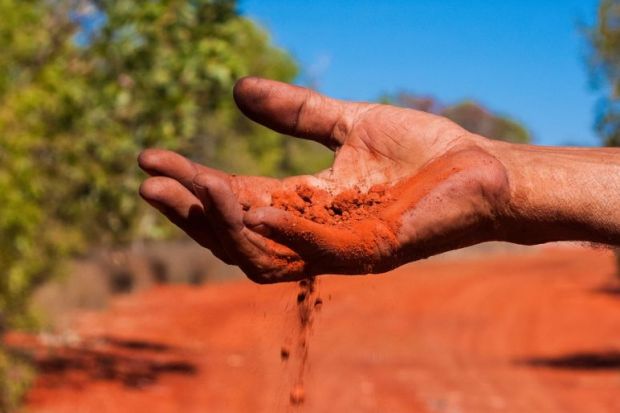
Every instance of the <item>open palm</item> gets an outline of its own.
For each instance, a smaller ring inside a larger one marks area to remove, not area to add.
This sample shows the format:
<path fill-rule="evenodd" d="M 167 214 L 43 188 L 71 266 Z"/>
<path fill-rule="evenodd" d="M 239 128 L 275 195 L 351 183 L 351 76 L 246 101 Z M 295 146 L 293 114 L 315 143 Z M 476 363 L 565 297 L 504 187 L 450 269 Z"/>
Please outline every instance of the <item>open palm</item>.
<path fill-rule="evenodd" d="M 151 175 L 141 186 L 141 195 L 197 241 L 226 262 L 237 265 L 252 279 L 258 282 L 289 281 L 326 273 L 355 274 L 383 272 L 409 261 L 490 239 L 499 231 L 497 218 L 509 192 L 504 167 L 484 150 L 486 139 L 469 133 L 447 119 L 422 112 L 383 105 L 337 101 L 306 89 L 264 79 L 244 78 L 235 86 L 235 101 L 248 117 L 279 132 L 320 142 L 336 152 L 332 167 L 314 175 L 289 177 L 281 180 L 249 176 L 234 176 L 194 163 L 172 152 L 153 149 L 144 151 L 139 158 L 140 166 Z"/>

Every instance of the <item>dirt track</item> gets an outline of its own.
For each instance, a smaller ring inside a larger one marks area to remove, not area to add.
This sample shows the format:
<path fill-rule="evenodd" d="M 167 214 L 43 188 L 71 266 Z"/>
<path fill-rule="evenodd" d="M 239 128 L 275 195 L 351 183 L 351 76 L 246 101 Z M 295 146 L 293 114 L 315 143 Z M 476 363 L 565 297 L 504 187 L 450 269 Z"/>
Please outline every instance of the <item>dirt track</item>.
<path fill-rule="evenodd" d="M 76 321 L 76 330 L 84 339 L 69 346 L 39 351 L 38 358 L 42 374 L 28 398 L 28 412 L 110 412 L 284 412 L 289 411 L 420 412 L 620 412 L 620 291 L 605 287 L 613 278 L 613 257 L 609 251 L 557 248 L 484 259 L 424 261 L 398 270 L 388 276 L 320 279 L 319 289 L 324 303 L 314 325 L 306 383 L 307 402 L 301 408 L 291 409 L 288 400 L 294 360 L 280 361 L 280 346 L 294 343 L 296 285 L 261 286 L 240 282 L 200 287 L 164 287 L 118 300 L 113 308 L 100 314 L 85 314 Z M 33 346 L 17 336 L 13 341 Z"/>

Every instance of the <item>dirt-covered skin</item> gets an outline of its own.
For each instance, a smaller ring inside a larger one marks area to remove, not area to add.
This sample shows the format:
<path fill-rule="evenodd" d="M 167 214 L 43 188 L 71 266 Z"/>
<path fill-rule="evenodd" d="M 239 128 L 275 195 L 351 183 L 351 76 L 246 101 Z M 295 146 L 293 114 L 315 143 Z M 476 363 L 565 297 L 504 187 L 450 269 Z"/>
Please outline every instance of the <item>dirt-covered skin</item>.
<path fill-rule="evenodd" d="M 298 176 L 280 180 L 258 177 L 231 176 L 187 160 L 172 152 L 148 150 L 140 154 L 139 163 L 151 176 L 141 187 L 142 196 L 195 239 L 225 261 L 240 266 L 252 280 L 265 283 L 301 279 L 323 273 L 357 274 L 381 272 L 420 258 L 488 240 L 501 240 L 525 244 L 570 240 L 620 245 L 620 150 L 616 148 L 550 148 L 493 141 L 468 132 L 447 119 L 422 112 L 383 105 L 346 102 L 328 98 L 306 89 L 264 79 L 246 78 L 236 84 L 234 95 L 239 108 L 250 118 L 280 132 L 320 142 L 335 151 L 334 166 L 313 176 Z M 338 223 L 318 218 L 325 211 L 339 215 Z M 304 200 L 300 191 L 321 195 L 316 199 Z M 300 201 L 309 206 L 308 212 L 299 213 Z"/>
<path fill-rule="evenodd" d="M 191 236 L 226 262 L 240 266 L 249 277 L 258 282 L 297 280 L 324 273 L 356 274 L 383 272 L 407 262 L 459 247 L 497 238 L 498 226 L 509 196 L 509 184 L 504 166 L 485 149 L 486 139 L 469 133 L 447 119 L 420 112 L 383 105 L 340 102 L 302 88 L 262 79 L 246 78 L 237 83 L 234 95 L 239 108 L 252 119 L 283 133 L 319 141 L 335 151 L 334 166 L 313 176 L 299 176 L 278 180 L 264 177 L 232 176 L 192 162 L 174 153 L 160 150 L 147 150 L 140 155 L 139 165 L 152 176 L 141 186 L 141 195 Z"/>

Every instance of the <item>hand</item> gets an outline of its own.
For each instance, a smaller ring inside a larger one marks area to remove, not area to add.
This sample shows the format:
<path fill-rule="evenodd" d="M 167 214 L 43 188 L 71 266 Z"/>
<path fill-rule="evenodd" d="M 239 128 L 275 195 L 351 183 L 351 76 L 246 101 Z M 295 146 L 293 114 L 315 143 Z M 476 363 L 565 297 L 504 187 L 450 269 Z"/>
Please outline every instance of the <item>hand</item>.
<path fill-rule="evenodd" d="M 315 175 L 290 177 L 280 180 L 262 177 L 234 176 L 194 163 L 172 152 L 150 149 L 139 156 L 139 165 L 151 175 L 141 186 L 140 195 L 193 238 L 227 263 L 238 265 L 252 280 L 263 283 L 295 280 L 326 273 L 355 274 L 383 272 L 413 260 L 499 237 L 510 193 L 505 167 L 490 153 L 488 140 L 468 132 L 447 119 L 426 113 L 383 105 L 338 101 L 303 88 L 258 78 L 244 78 L 235 85 L 234 96 L 239 107 L 248 117 L 279 132 L 320 142 L 335 151 L 334 166 Z"/>

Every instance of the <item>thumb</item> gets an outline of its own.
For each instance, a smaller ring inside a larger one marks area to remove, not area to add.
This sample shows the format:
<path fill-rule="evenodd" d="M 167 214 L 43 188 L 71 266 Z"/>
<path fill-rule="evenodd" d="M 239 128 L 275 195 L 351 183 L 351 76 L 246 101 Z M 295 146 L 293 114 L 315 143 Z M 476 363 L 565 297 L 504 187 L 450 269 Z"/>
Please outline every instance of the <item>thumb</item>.
<path fill-rule="evenodd" d="M 301 138 L 314 140 L 332 149 L 338 148 L 344 141 L 350 130 L 352 114 L 361 104 L 342 101 L 324 96 L 310 89 L 270 80 L 252 77 L 247 77 L 239 80 L 234 87 L 234 98 L 241 111 L 251 119 L 278 132 Z"/>

